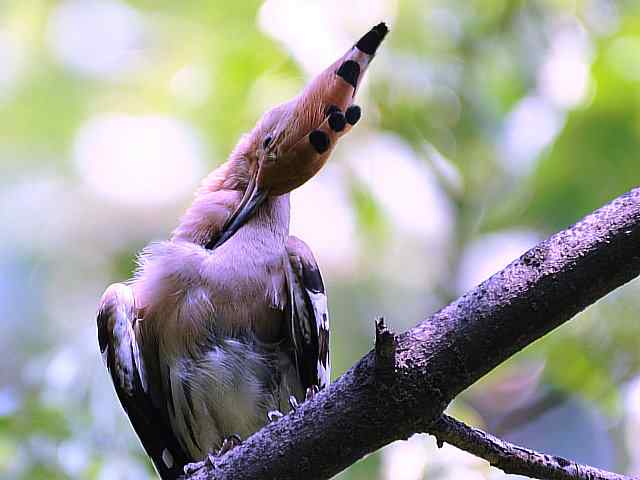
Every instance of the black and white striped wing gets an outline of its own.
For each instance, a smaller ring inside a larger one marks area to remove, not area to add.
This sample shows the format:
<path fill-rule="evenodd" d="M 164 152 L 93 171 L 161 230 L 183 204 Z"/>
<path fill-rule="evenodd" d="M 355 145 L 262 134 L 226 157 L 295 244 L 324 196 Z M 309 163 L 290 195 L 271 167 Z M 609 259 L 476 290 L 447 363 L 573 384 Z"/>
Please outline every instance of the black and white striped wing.
<path fill-rule="evenodd" d="M 330 382 L 329 333 L 329 319 L 327 299 L 323 282 L 318 266 L 308 246 L 303 242 L 295 237 L 289 237 L 287 248 L 291 269 L 288 276 L 289 280 L 289 288 L 291 319 L 291 327 L 290 332 L 298 371 L 304 390 L 314 385 L 321 389 L 325 388 Z"/>
<path fill-rule="evenodd" d="M 118 397 L 145 450 L 151 459 L 161 478 L 165 480 L 174 479 L 183 473 L 183 467 L 188 461 L 184 451 L 174 436 L 165 416 L 154 406 L 149 391 L 148 379 L 136 337 L 135 324 L 136 320 L 134 299 L 130 287 L 122 284 L 114 284 L 108 288 L 103 296 L 98 309 L 97 323 L 99 347 L 115 388 Z"/>

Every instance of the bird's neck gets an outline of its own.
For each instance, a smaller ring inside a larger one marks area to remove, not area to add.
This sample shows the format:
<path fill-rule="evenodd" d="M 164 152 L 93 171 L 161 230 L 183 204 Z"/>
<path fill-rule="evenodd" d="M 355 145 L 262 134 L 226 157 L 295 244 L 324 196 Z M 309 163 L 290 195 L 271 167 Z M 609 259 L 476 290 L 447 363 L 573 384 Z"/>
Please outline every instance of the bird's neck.
<path fill-rule="evenodd" d="M 234 237 L 238 237 L 238 240 L 247 239 L 253 240 L 257 237 L 263 237 L 278 242 L 285 242 L 289 234 L 290 214 L 290 199 L 289 193 L 286 194 L 267 198 L 263 204 L 258 208 L 253 216 L 249 219 L 245 225 L 238 230 Z"/>
<path fill-rule="evenodd" d="M 220 234 L 226 221 L 239 205 L 244 193 L 240 190 L 226 190 L 208 191 L 203 189 L 197 194 L 193 203 L 182 218 L 179 225 L 173 232 L 172 239 L 192 242 L 204 246 L 213 238 Z M 285 242 L 288 235 L 290 218 L 289 193 L 279 196 L 267 198 L 254 214 L 229 241 L 250 240 L 255 243 L 260 238 L 274 242 Z"/>

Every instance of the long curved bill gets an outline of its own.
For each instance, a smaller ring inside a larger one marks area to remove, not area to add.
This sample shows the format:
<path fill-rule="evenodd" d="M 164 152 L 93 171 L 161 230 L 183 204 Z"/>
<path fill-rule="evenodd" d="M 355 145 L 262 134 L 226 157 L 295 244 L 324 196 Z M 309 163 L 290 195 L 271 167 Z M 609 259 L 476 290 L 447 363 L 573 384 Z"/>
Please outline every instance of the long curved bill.
<path fill-rule="evenodd" d="M 268 191 L 259 189 L 255 185 L 257 177 L 253 176 L 237 209 L 230 217 L 225 224 L 217 240 L 206 246 L 207 249 L 215 249 L 229 239 L 254 214 L 256 210 L 264 201 L 268 195 Z"/>
<path fill-rule="evenodd" d="M 276 134 L 271 141 L 270 148 L 277 146 L 283 156 L 277 161 L 282 162 L 295 161 L 295 157 L 308 153 L 302 149 L 309 148 L 307 140 L 300 149 L 300 139 L 305 138 L 314 130 L 326 124 L 331 110 L 336 108 L 345 113 L 352 103 L 364 75 L 378 48 L 388 33 L 388 29 L 385 23 L 380 23 L 369 31 L 339 59 L 318 75 L 307 85 L 300 95 L 285 105 L 286 109 L 279 120 Z M 240 204 L 225 224 L 217 240 L 212 240 L 206 248 L 216 248 L 230 238 L 255 212 L 268 196 L 270 192 L 260 187 L 256 178 L 261 173 L 256 169 Z M 312 165 L 316 172 L 325 163 L 336 141 L 321 145 L 314 144 L 316 160 Z M 354 124 L 360 116 L 357 108 L 357 118 L 349 123 Z M 346 133 L 347 129 L 341 130 L 339 135 Z M 337 140 L 338 134 L 332 139 Z M 329 134 L 333 132 L 328 128 Z"/>

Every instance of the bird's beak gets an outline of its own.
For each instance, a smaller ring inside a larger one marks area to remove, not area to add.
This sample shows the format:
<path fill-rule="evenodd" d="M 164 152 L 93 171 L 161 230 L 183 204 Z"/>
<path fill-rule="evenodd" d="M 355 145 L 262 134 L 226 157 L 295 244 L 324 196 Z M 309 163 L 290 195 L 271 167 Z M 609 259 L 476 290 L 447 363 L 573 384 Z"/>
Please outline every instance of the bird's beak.
<path fill-rule="evenodd" d="M 256 173 L 252 177 L 243 197 L 238 207 L 225 223 L 218 239 L 210 245 L 205 246 L 209 249 L 214 249 L 221 245 L 237 232 L 253 215 L 258 207 L 263 203 L 268 196 L 269 192 L 267 189 L 258 187 L 256 179 L 257 175 Z"/>

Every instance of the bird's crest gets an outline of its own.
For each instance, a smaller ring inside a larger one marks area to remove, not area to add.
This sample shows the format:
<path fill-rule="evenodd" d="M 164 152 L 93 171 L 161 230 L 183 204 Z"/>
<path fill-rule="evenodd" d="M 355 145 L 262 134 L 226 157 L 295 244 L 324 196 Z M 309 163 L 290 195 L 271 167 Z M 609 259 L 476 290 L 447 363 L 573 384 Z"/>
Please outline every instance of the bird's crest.
<path fill-rule="evenodd" d="M 211 173 L 203 182 L 193 203 L 174 232 L 174 239 L 188 240 L 213 249 L 230 237 L 253 213 L 258 206 L 270 195 L 279 195 L 289 192 L 313 176 L 324 165 L 337 141 L 360 117 L 360 108 L 353 105 L 353 100 L 367 68 L 388 30 L 383 22 L 368 31 L 359 41 L 334 63 L 311 80 L 297 97 L 266 112 L 252 131 L 242 137 L 227 161 Z"/>

